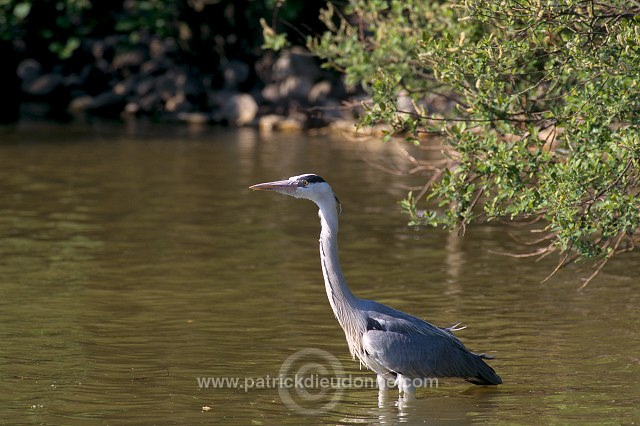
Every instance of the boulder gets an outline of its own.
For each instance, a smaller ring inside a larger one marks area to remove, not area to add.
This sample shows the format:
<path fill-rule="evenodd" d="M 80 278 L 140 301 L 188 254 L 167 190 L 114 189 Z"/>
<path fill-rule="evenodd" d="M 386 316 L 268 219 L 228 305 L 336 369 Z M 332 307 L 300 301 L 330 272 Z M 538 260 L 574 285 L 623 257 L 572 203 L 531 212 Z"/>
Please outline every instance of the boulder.
<path fill-rule="evenodd" d="M 396 104 L 398 111 L 409 113 L 415 113 L 417 112 L 415 108 L 411 97 L 407 91 L 403 90 L 397 95 Z"/>
<path fill-rule="evenodd" d="M 155 82 L 154 78 L 147 77 L 143 77 L 138 83 L 135 89 L 135 93 L 138 97 L 142 97 L 154 90 Z"/>
<path fill-rule="evenodd" d="M 255 118 L 258 111 L 258 106 L 252 95 L 239 93 L 231 96 L 227 101 L 223 103 L 219 112 L 221 120 L 233 125 L 240 126 L 250 124 Z"/>
<path fill-rule="evenodd" d="M 63 83 L 64 87 L 71 91 L 74 90 L 82 90 L 85 83 L 85 79 L 82 75 L 75 73 L 68 75 L 63 78 Z"/>
<path fill-rule="evenodd" d="M 305 76 L 292 76 L 294 75 L 288 77 L 280 83 L 279 90 L 279 95 L 281 99 L 292 99 L 307 102 L 310 93 L 313 86 L 313 81 L 309 78 Z"/>
<path fill-rule="evenodd" d="M 96 60 L 103 60 L 109 63 L 112 61 L 115 55 L 116 47 L 119 41 L 117 36 L 110 36 L 103 39 L 94 40 L 91 44 L 91 52 L 93 56 Z"/>
<path fill-rule="evenodd" d="M 42 69 L 40 63 L 33 59 L 25 59 L 18 65 L 17 70 L 17 75 L 21 80 L 24 87 L 30 84 L 34 81 L 41 75 Z"/>
<path fill-rule="evenodd" d="M 326 81 L 320 81 L 314 85 L 311 89 L 308 94 L 308 102 L 312 105 L 317 105 L 326 101 L 328 98 L 332 90 L 332 86 L 330 82 Z"/>
<path fill-rule="evenodd" d="M 330 130 L 340 133 L 355 134 L 357 130 L 357 125 L 354 120 L 343 119 L 332 121 L 329 125 Z"/>
<path fill-rule="evenodd" d="M 141 66 L 146 62 L 147 56 L 145 52 L 141 49 L 136 49 L 134 50 L 126 51 L 117 53 L 112 62 L 112 67 L 117 70 L 121 70 L 125 69 L 135 71 L 139 70 Z"/>
<path fill-rule="evenodd" d="M 154 113 L 162 109 L 163 105 L 162 99 L 160 97 L 155 91 L 152 91 L 138 99 L 137 103 L 141 112 L 150 113 Z"/>
<path fill-rule="evenodd" d="M 142 64 L 140 71 L 143 76 L 157 76 L 161 75 L 167 71 L 172 65 L 170 61 L 165 58 L 155 58 L 147 61 Z"/>
<path fill-rule="evenodd" d="M 72 99 L 69 105 L 69 110 L 73 112 L 83 112 L 88 110 L 91 106 L 93 101 L 93 97 L 88 95 L 83 95 Z"/>
<path fill-rule="evenodd" d="M 127 96 L 132 93 L 134 93 L 139 84 L 139 78 L 135 75 L 134 75 L 118 82 L 113 88 L 113 92 L 119 95 L 123 96 Z"/>
<path fill-rule="evenodd" d="M 162 58 L 173 55 L 177 54 L 177 44 L 174 38 L 162 38 L 153 37 L 149 43 L 149 54 L 151 58 Z"/>
<path fill-rule="evenodd" d="M 266 114 L 268 115 L 261 116 L 258 121 L 258 127 L 260 131 L 267 133 L 277 129 L 279 123 L 285 119 L 285 117 L 279 115 L 273 114 Z"/>
<path fill-rule="evenodd" d="M 280 94 L 279 85 L 276 83 L 272 83 L 267 85 L 262 89 L 261 94 L 262 98 L 266 101 L 273 103 L 278 103 L 280 100 Z"/>
<path fill-rule="evenodd" d="M 198 125 L 209 123 L 211 120 L 211 116 L 208 114 L 200 112 L 193 112 L 189 113 L 181 113 L 177 114 L 177 120 L 190 124 L 200 124 Z"/>
<path fill-rule="evenodd" d="M 24 86 L 23 90 L 28 94 L 35 97 L 48 97 L 54 95 L 58 90 L 62 88 L 63 80 L 63 75 L 56 73 L 51 73 L 49 74 L 45 74 L 36 78 L 32 81 Z"/>
<path fill-rule="evenodd" d="M 95 96 L 89 110 L 93 112 L 117 115 L 121 112 L 126 104 L 124 96 L 116 93 L 112 91 L 107 91 Z"/>
<path fill-rule="evenodd" d="M 304 76 L 312 81 L 319 80 L 322 75 L 322 71 L 314 58 L 309 52 L 302 48 L 296 47 L 282 53 L 276 61 L 273 67 L 273 80 L 280 81 L 292 76 Z"/>
<path fill-rule="evenodd" d="M 183 94 L 178 94 L 168 99 L 165 103 L 165 111 L 173 113 L 179 113 L 190 112 L 194 109 L 192 104 L 188 101 L 186 99 Z"/>
<path fill-rule="evenodd" d="M 125 106 L 123 111 L 123 115 L 128 116 L 133 116 L 137 115 L 140 111 L 140 107 L 138 103 L 136 102 L 128 102 Z"/>
<path fill-rule="evenodd" d="M 126 106 L 125 97 L 111 91 L 107 91 L 96 96 L 85 95 L 73 99 L 70 103 L 68 109 L 74 112 L 85 112 L 108 117 L 118 117 L 122 112 Z"/>
<path fill-rule="evenodd" d="M 231 60 L 222 67 L 222 71 L 224 82 L 225 89 L 237 89 L 248 80 L 250 73 L 250 68 L 246 63 L 235 60 Z"/>
<path fill-rule="evenodd" d="M 95 65 L 87 65 L 80 71 L 79 75 L 82 82 L 82 88 L 87 94 L 96 95 L 105 91 L 108 90 L 111 84 L 111 76 L 103 71 L 103 69 Z"/>
<path fill-rule="evenodd" d="M 178 83 L 179 77 L 175 71 L 170 71 L 165 74 L 156 78 L 155 81 L 155 90 L 158 95 L 165 101 L 172 97 L 177 93 L 178 87 Z"/>
<path fill-rule="evenodd" d="M 304 130 L 306 126 L 305 122 L 303 119 L 296 117 L 287 117 L 279 122 L 277 125 L 277 129 L 284 132 L 296 132 Z"/>

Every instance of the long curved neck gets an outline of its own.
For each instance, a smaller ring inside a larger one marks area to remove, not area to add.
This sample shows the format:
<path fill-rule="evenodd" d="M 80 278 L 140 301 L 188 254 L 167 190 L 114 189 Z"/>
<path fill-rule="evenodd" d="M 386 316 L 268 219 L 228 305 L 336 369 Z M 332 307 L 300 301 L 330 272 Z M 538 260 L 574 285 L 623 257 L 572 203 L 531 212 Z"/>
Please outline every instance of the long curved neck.
<path fill-rule="evenodd" d="M 358 300 L 351 292 L 344 277 L 339 263 L 337 233 L 338 235 L 338 217 L 335 202 L 329 202 L 325 203 L 318 203 L 320 209 L 319 214 L 321 223 L 320 244 L 320 257 L 327 295 L 334 313 L 340 323 L 344 328 L 347 323 L 348 316 L 353 312 Z"/>
<path fill-rule="evenodd" d="M 326 198 L 322 201 L 316 202 L 319 207 L 319 215 L 321 223 L 320 244 L 320 257 L 327 295 L 334 314 L 344 331 L 351 355 L 363 362 L 366 358 L 360 337 L 366 329 L 366 320 L 360 315 L 361 300 L 354 296 L 350 290 L 344 277 L 339 263 L 337 233 L 338 235 L 338 217 L 335 198 L 332 194 L 331 199 Z"/>

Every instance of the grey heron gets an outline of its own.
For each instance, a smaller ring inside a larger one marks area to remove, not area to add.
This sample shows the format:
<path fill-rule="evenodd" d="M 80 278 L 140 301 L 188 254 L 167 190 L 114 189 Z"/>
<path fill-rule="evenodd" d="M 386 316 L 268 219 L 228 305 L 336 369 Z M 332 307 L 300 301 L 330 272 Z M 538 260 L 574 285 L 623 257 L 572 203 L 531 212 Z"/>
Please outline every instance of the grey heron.
<path fill-rule="evenodd" d="M 273 191 L 293 197 L 311 200 L 318 206 L 321 225 L 320 242 L 320 257 L 326 292 L 333 311 L 344 331 L 351 355 L 377 374 L 377 383 L 381 391 L 396 383 L 400 392 L 404 394 L 415 392 L 415 381 L 428 378 L 458 377 L 478 385 L 498 385 L 503 381 L 484 360 L 493 358 L 484 354 L 476 354 L 468 350 L 453 333 L 457 326 L 442 328 L 433 325 L 421 319 L 373 301 L 358 298 L 351 292 L 343 275 L 338 256 L 338 222 L 340 203 L 329 184 L 320 176 L 313 174 L 302 174 L 288 179 L 252 185 L 249 189 Z"/>

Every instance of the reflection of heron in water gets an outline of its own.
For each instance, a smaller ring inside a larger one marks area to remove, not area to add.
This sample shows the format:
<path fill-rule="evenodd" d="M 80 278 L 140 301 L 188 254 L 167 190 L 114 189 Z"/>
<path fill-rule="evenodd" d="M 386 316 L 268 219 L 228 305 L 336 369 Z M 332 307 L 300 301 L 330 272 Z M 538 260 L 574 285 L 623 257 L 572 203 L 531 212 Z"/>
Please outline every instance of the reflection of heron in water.
<path fill-rule="evenodd" d="M 309 199 L 318 205 L 321 224 L 320 245 L 320 257 L 327 295 L 333 311 L 345 333 L 351 354 L 376 373 L 379 389 L 386 389 L 395 382 L 404 394 L 414 392 L 416 383 L 428 378 L 458 377 L 478 385 L 495 385 L 503 383 L 501 379 L 490 366 L 484 362 L 489 356 L 470 352 L 453 333 L 457 327 L 440 328 L 418 318 L 373 301 L 360 299 L 354 296 L 347 285 L 339 263 L 337 238 L 338 228 L 338 210 L 341 206 L 331 187 L 322 177 L 312 174 L 305 174 L 284 180 L 259 184 L 249 187 L 255 190 L 270 190 L 298 198 Z"/>

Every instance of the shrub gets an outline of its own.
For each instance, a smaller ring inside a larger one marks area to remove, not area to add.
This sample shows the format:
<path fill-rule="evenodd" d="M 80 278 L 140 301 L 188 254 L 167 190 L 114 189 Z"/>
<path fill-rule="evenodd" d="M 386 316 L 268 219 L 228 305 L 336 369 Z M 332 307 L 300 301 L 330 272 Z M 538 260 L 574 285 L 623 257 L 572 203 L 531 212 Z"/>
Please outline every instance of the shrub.
<path fill-rule="evenodd" d="M 599 257 L 595 272 L 584 282 L 585 286 L 614 253 L 631 249 L 640 219 L 639 185 L 640 133 L 638 126 L 640 99 L 640 5 L 624 0 L 601 2 L 578 0 L 561 1 L 479 0 L 426 2 L 419 0 L 352 0 L 341 13 L 330 3 L 321 15 L 329 31 L 308 41 L 310 49 L 330 66 L 344 72 L 349 83 L 360 83 L 370 91 L 372 99 L 361 125 L 386 122 L 412 142 L 421 143 L 423 134 L 436 133 L 442 136 L 447 163 L 442 167 L 431 167 L 432 173 L 421 195 L 409 195 L 402 205 L 411 216 L 411 223 L 463 228 L 474 221 L 507 218 L 513 220 L 543 219 L 548 243 L 531 254 L 545 255 L 554 250 L 562 253 L 557 269 L 578 258 Z M 433 112 L 425 99 L 443 98 L 451 108 Z M 399 107 L 398 95 L 410 98 L 412 107 Z M 417 209 L 420 202 L 427 208 L 426 212 Z"/>

